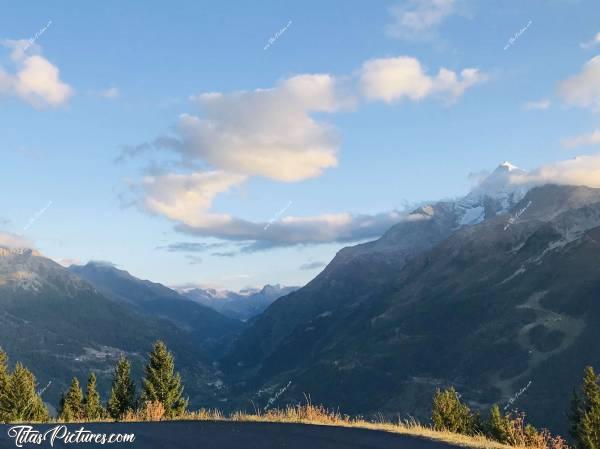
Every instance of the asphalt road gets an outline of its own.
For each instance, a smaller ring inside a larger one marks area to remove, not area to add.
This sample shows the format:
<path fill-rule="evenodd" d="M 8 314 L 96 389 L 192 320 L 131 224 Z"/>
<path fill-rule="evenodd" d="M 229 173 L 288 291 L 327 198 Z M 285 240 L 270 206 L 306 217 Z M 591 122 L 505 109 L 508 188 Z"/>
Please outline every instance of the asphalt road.
<path fill-rule="evenodd" d="M 7 425 L 0 426 L 0 449 L 20 447 L 27 448 L 100 448 L 166 449 L 354 449 L 456 449 L 457 446 L 432 441 L 427 439 L 365 429 L 278 423 L 223 422 L 203 421 L 179 421 L 156 423 L 118 423 L 68 424 L 66 430 L 72 433 L 83 427 L 94 434 L 106 434 L 107 438 L 113 433 L 135 434 L 135 441 L 109 444 L 65 442 L 65 429 L 59 429 L 51 447 L 51 431 L 46 434 L 46 439 L 39 444 L 20 442 L 21 446 L 17 446 L 17 433 L 20 429 Z M 33 425 L 33 431 L 40 432 L 39 439 L 46 432 L 58 425 Z M 19 434 L 23 439 L 26 428 Z M 29 434 L 33 441 L 37 437 L 33 434 Z"/>

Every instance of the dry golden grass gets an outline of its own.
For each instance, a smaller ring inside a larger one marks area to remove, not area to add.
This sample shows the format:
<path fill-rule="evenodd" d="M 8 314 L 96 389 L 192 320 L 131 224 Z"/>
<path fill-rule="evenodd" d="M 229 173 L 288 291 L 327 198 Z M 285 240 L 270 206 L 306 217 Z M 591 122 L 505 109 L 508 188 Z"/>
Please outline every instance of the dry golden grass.
<path fill-rule="evenodd" d="M 235 412 L 228 416 L 223 415 L 220 411 L 202 409 L 196 412 L 189 413 L 177 419 L 192 420 L 251 422 L 298 423 L 316 425 L 361 428 L 421 437 L 470 448 L 495 449 L 514 449 L 514 447 L 504 445 L 481 436 L 470 436 L 442 431 L 437 431 L 428 426 L 422 425 L 414 420 L 394 422 L 388 421 L 382 418 L 376 421 L 368 421 L 363 419 L 353 418 L 325 408 L 319 405 L 314 405 L 309 402 L 305 405 L 288 406 L 283 409 L 272 409 L 263 413 L 258 410 L 254 413 Z"/>
<path fill-rule="evenodd" d="M 413 419 L 394 422 L 389 421 L 382 416 L 378 419 L 373 421 L 343 415 L 336 411 L 330 410 L 321 405 L 314 405 L 307 399 L 307 404 L 289 405 L 283 409 L 271 409 L 265 412 L 258 409 L 253 413 L 235 412 L 229 415 L 224 415 L 219 409 L 201 409 L 197 411 L 189 411 L 173 420 L 251 422 L 280 423 L 296 423 L 326 426 L 334 426 L 369 429 L 425 438 L 468 448 L 491 449 L 538 449 L 547 447 L 544 442 L 534 446 L 525 446 L 521 445 L 509 446 L 489 439 L 482 435 L 471 436 L 445 431 L 434 430 L 431 426 L 424 425 Z M 135 412 L 129 412 L 121 421 L 130 422 L 142 422 L 168 420 L 163 417 L 164 409 L 161 404 L 147 403 L 143 408 Z M 558 447 L 558 449 L 568 449 L 567 445 Z M 105 419 L 93 422 L 111 422 Z"/>

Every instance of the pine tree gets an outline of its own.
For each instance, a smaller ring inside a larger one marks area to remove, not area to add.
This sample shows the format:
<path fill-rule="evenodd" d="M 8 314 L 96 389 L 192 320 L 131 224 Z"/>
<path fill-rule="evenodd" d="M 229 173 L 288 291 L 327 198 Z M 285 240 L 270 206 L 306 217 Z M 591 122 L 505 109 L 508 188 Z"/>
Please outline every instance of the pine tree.
<path fill-rule="evenodd" d="M 487 432 L 488 436 L 497 441 L 502 443 L 506 443 L 508 439 L 510 424 L 510 420 L 500 410 L 499 406 L 495 403 L 490 410 L 490 414 L 489 419 L 487 426 Z"/>
<path fill-rule="evenodd" d="M 183 413 L 187 407 L 187 400 L 182 398 L 183 388 L 180 375 L 175 372 L 174 357 L 163 342 L 157 341 L 154 345 L 153 349 L 149 356 L 149 361 L 145 368 L 145 377 L 143 381 L 143 391 L 142 400 L 145 402 L 153 402 L 157 401 L 161 403 L 165 410 L 165 416 L 168 418 L 179 416 Z"/>
<path fill-rule="evenodd" d="M 571 417 L 571 432 L 577 449 L 600 449 L 600 379 L 592 367 L 587 367 L 584 372 L 584 376 L 581 396 L 574 392 Z"/>
<path fill-rule="evenodd" d="M 77 378 L 73 377 L 72 381 L 69 389 L 63 398 L 59 415 L 60 418 L 66 422 L 80 421 L 85 419 L 84 401 L 83 394 L 80 384 Z"/>
<path fill-rule="evenodd" d="M 48 420 L 49 414 L 47 409 L 41 398 L 36 391 L 36 383 L 35 376 L 26 368 L 21 363 L 17 363 L 12 374 L 8 375 L 6 379 L 5 390 L 0 401 L 0 413 L 5 421 L 16 422 L 28 421 L 29 422 L 43 422 Z"/>
<path fill-rule="evenodd" d="M 2 411 L 2 404 L 3 398 L 6 393 L 6 387 L 8 380 L 9 373 L 8 372 L 8 364 L 7 366 L 8 359 L 7 354 L 0 347 L 0 422 L 6 422 L 7 420 L 4 415 Z"/>
<path fill-rule="evenodd" d="M 130 376 L 130 363 L 125 357 L 121 356 L 114 370 L 111 394 L 108 404 L 108 411 L 111 417 L 116 420 L 122 419 L 127 412 L 135 410 L 136 406 L 135 391 L 135 386 Z"/>
<path fill-rule="evenodd" d="M 7 384 L 9 374 L 8 369 L 8 358 L 6 354 L 0 346 L 0 395 L 5 390 L 6 382 Z"/>
<path fill-rule="evenodd" d="M 102 406 L 100 397 L 97 391 L 96 382 L 96 377 L 94 373 L 90 373 L 87 384 L 87 393 L 86 397 L 84 401 L 84 412 L 86 420 L 96 420 L 100 419 L 105 416 L 105 411 Z"/>

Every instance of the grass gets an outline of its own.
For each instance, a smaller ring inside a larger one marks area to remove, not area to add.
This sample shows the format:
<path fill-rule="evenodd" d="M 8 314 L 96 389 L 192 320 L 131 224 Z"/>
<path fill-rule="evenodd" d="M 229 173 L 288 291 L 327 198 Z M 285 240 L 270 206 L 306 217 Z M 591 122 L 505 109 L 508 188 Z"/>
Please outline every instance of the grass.
<path fill-rule="evenodd" d="M 467 448 L 490 449 L 546 449 L 550 447 L 554 449 L 568 449 L 567 445 L 553 446 L 541 441 L 538 445 L 530 446 L 513 446 L 500 443 L 490 439 L 483 435 L 476 435 L 472 436 L 446 431 L 435 430 L 430 426 L 424 425 L 413 419 L 392 422 L 382 416 L 372 421 L 361 418 L 351 417 L 329 409 L 321 405 L 313 405 L 307 397 L 307 404 L 289 405 L 282 409 L 271 409 L 264 412 L 258 409 L 251 413 L 237 411 L 227 415 L 216 409 L 201 409 L 197 411 L 186 411 L 184 415 L 171 419 L 178 421 L 213 421 L 236 422 L 290 423 L 367 429 L 425 438 Z M 166 421 L 170 419 L 163 417 L 164 407 L 158 402 L 148 402 L 138 411 L 128 413 L 120 422 L 137 422 Z M 100 419 L 92 421 L 77 421 L 80 422 L 115 422 L 109 419 Z M 54 421 L 58 423 L 63 423 L 62 419 Z"/>
<path fill-rule="evenodd" d="M 505 445 L 491 440 L 482 435 L 476 436 L 470 436 L 444 431 L 437 431 L 430 427 L 419 423 L 415 420 L 392 422 L 382 417 L 374 421 L 351 417 L 309 402 L 302 405 L 290 405 L 283 409 L 271 409 L 265 412 L 257 410 L 253 413 L 235 412 L 229 415 L 225 415 L 219 410 L 213 410 L 201 409 L 195 412 L 189 412 L 175 419 L 180 420 L 213 421 L 248 422 L 283 423 L 296 423 L 326 426 L 336 426 L 354 428 L 361 428 L 426 438 L 468 448 L 495 449 L 514 449 L 514 447 Z M 131 421 L 144 421 L 149 420 L 144 416 L 132 415 L 126 420 Z"/>

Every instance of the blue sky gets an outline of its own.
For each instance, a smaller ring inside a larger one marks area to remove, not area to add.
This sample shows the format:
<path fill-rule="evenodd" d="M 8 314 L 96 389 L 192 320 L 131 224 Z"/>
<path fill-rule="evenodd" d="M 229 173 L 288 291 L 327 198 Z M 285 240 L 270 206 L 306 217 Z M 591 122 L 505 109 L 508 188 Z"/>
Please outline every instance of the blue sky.
<path fill-rule="evenodd" d="M 2 158 L 0 231 L 15 238 L 20 235 L 56 261 L 108 260 L 138 276 L 171 285 L 200 284 L 235 289 L 275 282 L 299 286 L 314 277 L 342 246 L 376 237 L 397 220 L 405 204 L 464 195 L 472 184 L 469 174 L 492 169 L 505 159 L 541 176 L 557 173 L 556 162 L 587 154 L 584 171 L 576 170 L 580 182 L 595 185 L 599 133 L 600 81 L 600 38 L 600 4 L 592 0 L 498 1 L 468 0 L 412 0 L 408 1 L 200 2 L 1 2 L 0 95 L 3 129 L 0 140 Z"/>

